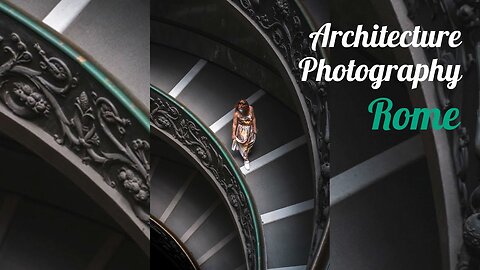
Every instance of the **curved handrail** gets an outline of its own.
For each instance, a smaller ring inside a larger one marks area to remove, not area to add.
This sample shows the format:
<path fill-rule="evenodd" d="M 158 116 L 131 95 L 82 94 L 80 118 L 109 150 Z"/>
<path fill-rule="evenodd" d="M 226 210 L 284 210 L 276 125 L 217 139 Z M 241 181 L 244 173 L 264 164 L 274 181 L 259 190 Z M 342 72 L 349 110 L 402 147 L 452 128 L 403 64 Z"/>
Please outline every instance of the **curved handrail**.
<path fill-rule="evenodd" d="M 156 217 L 150 216 L 150 225 L 153 230 L 158 234 L 159 240 L 155 239 L 155 234 L 152 233 L 151 237 L 152 245 L 162 245 L 163 252 L 168 253 L 169 257 L 173 260 L 175 264 L 183 270 L 201 270 L 191 254 L 182 243 L 171 231 L 166 228 L 162 222 L 155 218 Z"/>
<path fill-rule="evenodd" d="M 0 91 L 2 103 L 8 111 L 5 118 L 20 123 L 23 129 L 37 136 L 36 140 L 41 141 L 45 144 L 37 149 L 50 149 L 64 158 L 80 158 L 87 167 L 78 163 L 72 165 L 100 189 L 106 192 L 122 210 L 124 204 L 131 207 L 132 214 L 125 213 L 137 226 L 143 235 L 148 237 L 148 234 L 134 218 L 134 214 L 143 222 L 148 222 L 150 188 L 149 175 L 149 119 L 127 96 L 124 91 L 82 53 L 43 25 L 2 1 L 0 5 L 0 14 L 2 21 L 0 28 L 0 47 L 4 50 L 0 57 Z M 99 184 L 98 175 L 113 189 L 108 190 L 103 183 Z M 59 162 L 58 157 L 46 156 L 52 163 Z M 113 202 L 106 202 L 100 198 L 101 203 L 111 206 Z M 26 138 L 17 139 L 27 145 Z M 71 172 L 61 166 L 60 170 Z M 53 138 L 57 145 L 51 144 Z M 111 215 L 119 216 L 118 212 Z"/>
<path fill-rule="evenodd" d="M 10 5 L 0 0 L 0 11 L 2 11 L 32 30 L 63 52 L 78 63 L 106 89 L 120 101 L 123 106 L 133 115 L 134 115 L 146 130 L 149 130 L 150 126 L 148 116 L 139 108 L 133 102 L 120 88 L 117 84 L 113 82 L 106 76 L 104 71 L 103 71 L 86 58 L 84 54 L 79 53 L 76 48 L 65 40 L 60 38 L 45 27 L 39 24 L 32 19 L 15 9 Z"/>
<path fill-rule="evenodd" d="M 190 156 L 194 157 L 202 168 L 210 173 L 210 178 L 214 180 L 214 186 L 220 191 L 234 218 L 241 237 L 247 262 L 248 269 L 264 269 L 263 250 L 263 242 L 260 237 L 261 233 L 260 220 L 250 192 L 242 175 L 232 156 L 224 148 L 209 128 L 198 119 L 195 115 L 173 98 L 159 89 L 151 85 L 151 120 L 153 125 L 176 143 L 183 146 Z"/>

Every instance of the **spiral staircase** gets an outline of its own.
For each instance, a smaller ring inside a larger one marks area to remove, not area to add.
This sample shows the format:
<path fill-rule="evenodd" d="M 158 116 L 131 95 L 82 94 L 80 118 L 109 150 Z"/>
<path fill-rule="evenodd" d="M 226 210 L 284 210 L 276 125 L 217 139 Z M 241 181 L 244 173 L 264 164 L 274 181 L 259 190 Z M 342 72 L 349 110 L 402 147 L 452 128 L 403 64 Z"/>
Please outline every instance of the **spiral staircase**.
<path fill-rule="evenodd" d="M 440 51 L 407 50 L 331 50 L 329 61 L 336 65 L 355 58 L 364 63 L 420 63 L 437 57 L 446 63 L 462 63 L 466 74 L 461 86 L 454 92 L 445 92 L 440 84 L 424 83 L 419 91 L 408 91 L 405 85 L 390 81 L 380 92 L 373 92 L 367 83 L 353 86 L 347 83 L 326 85 L 299 81 L 295 63 L 303 56 L 312 54 L 302 42 L 308 32 L 327 20 L 326 3 L 315 1 L 153 1 L 149 15 L 147 2 L 102 0 L 57 1 L 12 0 L 0 3 L 0 72 L 2 143 L 2 180 L 0 184 L 0 269 L 148 269 L 148 249 L 153 249 L 153 267 L 176 267 L 180 269 L 456 269 L 469 270 L 478 266 L 477 238 L 479 145 L 478 92 L 464 89 L 478 89 L 477 6 L 470 1 L 384 0 L 338 1 L 329 4 L 335 27 L 347 29 L 361 22 L 368 25 L 379 21 L 406 30 L 417 24 L 427 29 L 461 29 L 469 38 L 458 52 L 442 47 Z M 398 107 L 461 107 L 463 127 L 450 133 L 442 131 L 371 133 L 371 117 L 365 110 L 369 102 L 380 95 L 390 97 Z M 229 150 L 233 105 L 244 97 L 255 107 L 259 132 L 251 157 L 251 170 L 244 170 L 241 157 Z M 37 102 L 33 108 L 13 94 L 33 92 Z M 147 145 L 149 125 L 152 132 L 152 145 Z M 151 23 L 151 40 L 143 34 Z M 328 53 L 317 50 L 318 58 Z M 58 85 L 67 81 L 65 91 Z M 151 151 L 151 169 L 147 152 Z M 50 113 L 44 114 L 47 103 Z M 152 247 L 149 242 L 152 227 Z"/>
<path fill-rule="evenodd" d="M 273 55 L 272 49 L 259 30 L 254 29 L 235 5 L 227 1 L 210 1 L 206 4 L 193 1 L 168 2 L 151 3 L 151 109 L 152 133 L 163 143 L 151 152 L 165 157 L 158 158 L 153 177 L 153 186 L 158 185 L 160 199 L 152 200 L 152 215 L 171 231 L 201 269 L 307 269 L 312 251 L 312 240 L 317 229 L 315 225 L 321 203 L 316 196 L 316 180 L 307 136 L 297 106 L 281 76 L 274 66 L 283 59 Z M 250 170 L 245 170 L 241 157 L 230 150 L 233 107 L 243 97 L 255 108 L 258 128 L 258 137 L 250 156 Z M 239 187 L 246 186 L 238 191 L 229 189 L 230 184 L 222 184 L 222 176 L 207 177 L 202 181 L 197 180 L 202 171 L 207 175 L 219 161 L 211 157 L 219 153 L 228 168 L 240 175 L 236 179 Z M 247 218 L 236 212 L 236 203 L 231 201 L 231 193 L 236 194 L 244 192 L 240 198 L 250 198 Z M 243 223 L 237 224 L 239 217 L 245 220 L 252 217 L 251 226 L 261 234 L 251 241 Z M 186 162 L 171 161 L 171 149 L 177 150 Z M 215 188 L 211 191 L 206 192 L 207 181 Z M 214 230 L 229 224 L 234 224 L 228 228 Z M 251 254 L 257 257 L 254 262 L 250 261 Z M 187 204 L 196 206 L 185 209 Z M 191 171 L 199 171 L 193 177 Z M 224 29 L 233 29 L 230 34 Z"/>
<path fill-rule="evenodd" d="M 258 211 L 262 216 L 268 260 L 271 268 L 302 265 L 306 264 L 312 234 L 313 196 L 304 137 L 302 135 L 300 125 L 296 115 L 278 101 L 265 93 L 256 86 L 212 64 L 206 64 L 204 68 L 176 98 L 197 115 L 203 117 L 200 119 L 214 131 L 223 145 L 228 146 L 231 142 L 231 133 L 232 105 L 239 99 L 246 97 L 255 108 L 259 128 L 258 139 L 254 149 L 251 154 L 251 170 L 247 171 L 241 167 L 242 172 L 247 176 L 247 182 L 258 207 Z M 164 47 L 152 45 L 152 50 L 159 50 L 151 54 L 164 53 L 179 59 L 192 56 Z M 169 63 L 152 62 L 158 71 L 165 70 L 173 71 Z M 193 58 L 194 66 L 184 66 L 176 72 L 182 72 L 182 69 L 192 69 L 198 63 L 206 63 L 205 60 Z M 160 76 L 166 72 L 161 72 L 152 75 L 152 81 L 164 81 Z M 153 82 L 159 88 L 171 92 L 173 88 Z M 192 214 L 199 217 L 210 210 L 206 202 L 206 206 L 200 213 Z M 239 167 L 243 165 L 241 157 L 236 154 L 235 159 Z M 163 165 L 163 170 L 171 170 L 170 166 Z M 205 196 L 204 199 L 210 200 L 213 196 Z M 188 178 L 185 174 L 182 178 L 186 181 Z M 224 222 L 220 217 L 217 222 Z M 298 232 L 291 235 L 291 231 Z M 289 123 L 286 128 L 284 123 Z M 209 244 L 213 247 L 216 243 Z M 219 237 L 211 237 L 212 240 Z"/>
<path fill-rule="evenodd" d="M 0 2 L 0 76 L 1 100 L 0 104 L 2 177 L 0 184 L 1 202 L 0 269 L 149 269 L 149 225 L 148 134 L 148 34 L 141 30 L 148 29 L 148 1 L 33 1 L 13 0 Z"/>
<path fill-rule="evenodd" d="M 230 153 L 243 175 L 254 205 L 260 216 L 265 269 L 302 269 L 312 267 L 311 257 L 324 259 L 312 269 L 475 269 L 478 265 L 478 175 L 478 94 L 476 81 L 478 6 L 467 1 L 340 1 L 330 2 L 332 20 L 338 29 L 351 29 L 359 23 L 370 25 L 381 22 L 402 29 L 409 29 L 418 24 L 427 29 L 461 29 L 468 38 L 464 47 L 455 52 L 443 47 L 440 51 L 413 49 L 349 49 L 334 48 L 329 52 L 331 64 L 341 64 L 353 59 L 368 65 L 383 63 L 425 63 L 435 57 L 441 58 L 444 63 L 460 63 L 464 66 L 466 79 L 458 91 L 444 91 L 442 84 L 424 83 L 419 91 L 408 91 L 408 86 L 390 81 L 379 92 L 372 91 L 367 83 L 353 85 L 344 82 L 328 86 L 328 107 L 320 97 L 320 110 L 316 112 L 320 136 L 315 136 L 320 158 L 311 155 L 311 125 L 305 122 L 305 110 L 292 93 L 300 88 L 308 106 L 308 87 L 295 80 L 295 68 L 290 65 L 293 50 L 283 34 L 295 32 L 288 23 L 300 10 L 310 25 L 314 27 L 325 21 L 321 11 L 324 5 L 307 1 L 209 1 L 199 4 L 186 0 L 173 3 L 166 2 L 152 6 L 152 42 L 151 82 L 155 93 L 176 104 L 175 109 L 198 119 L 196 123 L 217 139 L 225 151 L 229 150 L 232 106 L 239 98 L 249 98 L 256 110 L 259 132 L 267 141 L 257 143 L 251 159 L 256 161 L 267 160 L 266 165 L 247 171 L 242 168 L 241 159 L 234 153 Z M 463 128 L 452 132 L 437 131 L 376 133 L 371 131 L 371 118 L 366 109 L 370 101 L 381 96 L 394 99 L 396 108 L 437 107 L 444 109 L 454 106 L 461 108 Z M 289 143 L 299 142 L 302 136 L 306 142 L 286 153 L 282 159 L 265 159 Z M 276 189 L 286 187 L 291 182 L 316 192 L 293 199 L 298 191 L 287 187 L 288 194 Z M 330 177 L 331 193 L 322 194 L 315 183 L 324 183 Z M 295 169 L 299 164 L 310 164 L 310 175 L 299 176 L 300 171 L 307 172 L 309 168 Z M 319 198 L 330 195 L 330 208 L 324 208 Z M 278 130 L 286 123 L 300 123 L 296 129 Z M 293 241 L 274 242 L 288 234 L 295 234 Z M 297 120 L 274 122 L 287 117 L 289 111 Z M 321 239 L 311 246 L 304 245 L 308 238 Z M 298 222 L 303 217 L 307 220 L 324 220 L 313 224 Z M 296 253 L 303 241 L 303 254 L 311 253 L 308 258 Z M 293 180 L 283 181 L 289 172 L 294 172 Z M 275 173 L 277 163 L 286 173 Z M 175 139 L 164 137 L 169 144 L 175 145 Z M 303 177 L 321 180 L 299 182 Z M 319 228 L 328 233 L 317 238 Z M 188 150 L 179 146 L 179 150 L 188 156 Z M 275 193 L 275 201 L 268 198 L 270 192 Z M 259 113 L 263 106 L 273 109 Z M 331 242 L 330 250 L 320 248 Z M 320 179 L 315 169 L 320 164 Z M 293 198 L 289 203 L 283 203 L 285 198 Z M 290 257 L 282 255 L 288 248 Z M 322 218 L 322 210 L 330 219 Z M 308 229 L 316 235 L 302 231 Z"/>

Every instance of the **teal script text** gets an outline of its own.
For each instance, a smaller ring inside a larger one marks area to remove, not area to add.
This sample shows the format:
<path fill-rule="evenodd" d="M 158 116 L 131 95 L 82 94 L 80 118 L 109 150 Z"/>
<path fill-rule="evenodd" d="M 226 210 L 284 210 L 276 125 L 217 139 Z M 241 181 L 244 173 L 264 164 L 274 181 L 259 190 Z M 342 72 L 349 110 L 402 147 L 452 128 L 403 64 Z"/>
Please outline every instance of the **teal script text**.
<path fill-rule="evenodd" d="M 406 129 L 415 130 L 426 130 L 430 123 L 434 130 L 444 129 L 448 130 L 452 130 L 458 127 L 460 123 L 458 120 L 460 113 L 458 108 L 451 108 L 446 111 L 442 117 L 440 108 L 414 108 L 412 112 L 406 108 L 401 108 L 391 113 L 393 106 L 393 102 L 388 98 L 382 97 L 374 100 L 368 105 L 368 111 L 374 115 L 372 130 L 377 130 L 382 129 L 387 131 L 392 129 L 397 130 L 402 130 Z"/>

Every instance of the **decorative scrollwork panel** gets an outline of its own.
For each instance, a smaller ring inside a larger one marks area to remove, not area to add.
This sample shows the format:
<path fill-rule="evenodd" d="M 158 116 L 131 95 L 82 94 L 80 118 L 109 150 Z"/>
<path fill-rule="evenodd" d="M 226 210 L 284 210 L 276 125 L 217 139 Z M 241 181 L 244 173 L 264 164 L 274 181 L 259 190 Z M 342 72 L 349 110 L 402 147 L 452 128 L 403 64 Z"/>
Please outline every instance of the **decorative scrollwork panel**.
<path fill-rule="evenodd" d="M 159 90 L 152 89 L 151 94 L 151 123 L 174 140 L 175 143 L 184 147 L 203 169 L 207 171 L 213 176 L 214 184 L 221 192 L 236 222 L 242 241 L 247 262 L 248 269 L 262 269 L 261 244 L 259 237 L 258 216 L 253 207 L 252 203 L 249 199 L 250 195 L 243 185 L 244 181 L 236 171 L 234 166 L 226 155 L 220 144 L 215 142 L 213 138 L 189 112 L 171 99 L 164 93 Z"/>
<path fill-rule="evenodd" d="M 95 169 L 115 192 L 122 194 L 130 203 L 133 210 L 142 221 L 148 222 L 150 190 L 149 169 L 149 133 L 129 111 L 117 101 L 115 97 L 97 80 L 81 66 L 88 60 L 80 56 L 75 60 L 63 53 L 61 49 L 45 40 L 33 31 L 6 14 L 0 12 L 0 97 L 1 105 L 6 107 L 18 116 L 29 121 L 51 135 L 51 139 L 73 152 L 87 165 Z"/>

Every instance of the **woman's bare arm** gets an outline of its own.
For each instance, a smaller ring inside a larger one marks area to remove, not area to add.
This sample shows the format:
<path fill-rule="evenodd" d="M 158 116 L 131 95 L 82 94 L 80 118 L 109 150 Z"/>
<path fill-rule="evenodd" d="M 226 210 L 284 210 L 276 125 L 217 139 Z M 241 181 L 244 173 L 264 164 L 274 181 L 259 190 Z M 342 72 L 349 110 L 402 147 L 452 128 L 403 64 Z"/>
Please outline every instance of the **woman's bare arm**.
<path fill-rule="evenodd" d="M 253 130 L 255 134 L 257 133 L 256 118 L 254 112 L 253 106 L 250 106 L 251 115 L 252 115 L 253 126 Z"/>
<path fill-rule="evenodd" d="M 232 132 L 232 140 L 235 140 L 236 136 L 237 120 L 237 113 L 235 110 L 233 117 Z"/>

